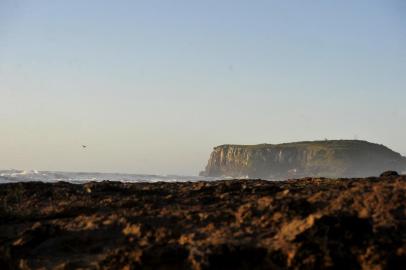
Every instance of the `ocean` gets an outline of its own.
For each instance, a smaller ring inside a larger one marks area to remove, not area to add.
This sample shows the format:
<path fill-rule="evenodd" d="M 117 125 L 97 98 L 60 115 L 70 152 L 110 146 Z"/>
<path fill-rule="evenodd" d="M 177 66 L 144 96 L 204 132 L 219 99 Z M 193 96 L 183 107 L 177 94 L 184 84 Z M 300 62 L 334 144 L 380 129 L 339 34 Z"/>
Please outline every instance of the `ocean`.
<path fill-rule="evenodd" d="M 211 181 L 216 180 L 216 178 L 196 176 L 165 175 L 132 174 L 120 173 L 108 173 L 86 172 L 68 172 L 25 170 L 16 170 L 0 170 L 0 183 L 5 183 L 26 182 L 30 181 L 53 182 L 63 181 L 78 184 L 93 181 L 99 182 L 102 181 L 140 182 L 184 182 L 207 181 Z"/>

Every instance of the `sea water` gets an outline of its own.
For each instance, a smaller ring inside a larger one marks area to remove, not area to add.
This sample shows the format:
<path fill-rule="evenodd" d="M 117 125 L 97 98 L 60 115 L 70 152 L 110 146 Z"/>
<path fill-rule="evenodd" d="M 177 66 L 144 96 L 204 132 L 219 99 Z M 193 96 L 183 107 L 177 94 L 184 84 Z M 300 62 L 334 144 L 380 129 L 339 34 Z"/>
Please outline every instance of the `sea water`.
<path fill-rule="evenodd" d="M 81 183 L 93 181 L 97 181 L 98 182 L 107 180 L 110 181 L 133 182 L 182 182 L 209 181 L 216 180 L 216 178 L 196 176 L 165 175 L 132 174 L 118 173 L 108 173 L 86 172 L 64 172 L 48 171 L 26 170 L 16 170 L 0 170 L 0 183 L 26 182 L 30 181 L 53 182 L 63 181 L 73 183 Z"/>

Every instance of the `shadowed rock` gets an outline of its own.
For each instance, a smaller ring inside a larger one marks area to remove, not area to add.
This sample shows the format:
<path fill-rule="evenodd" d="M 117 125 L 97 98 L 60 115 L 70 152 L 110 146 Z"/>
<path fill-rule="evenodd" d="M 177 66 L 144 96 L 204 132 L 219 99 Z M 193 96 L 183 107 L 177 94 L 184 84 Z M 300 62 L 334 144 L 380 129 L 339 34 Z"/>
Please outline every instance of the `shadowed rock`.
<path fill-rule="evenodd" d="M 406 177 L 385 172 L 380 178 L 375 177 L 360 179 L 335 179 L 313 178 L 276 182 L 256 180 L 239 180 L 187 183 L 124 183 L 112 182 L 90 183 L 79 185 L 64 183 L 21 183 L 0 185 L 0 269 L 215 269 L 402 269 L 406 263 Z"/>
<path fill-rule="evenodd" d="M 395 171 L 387 171 L 383 173 L 379 176 L 382 177 L 396 177 L 400 175 Z"/>

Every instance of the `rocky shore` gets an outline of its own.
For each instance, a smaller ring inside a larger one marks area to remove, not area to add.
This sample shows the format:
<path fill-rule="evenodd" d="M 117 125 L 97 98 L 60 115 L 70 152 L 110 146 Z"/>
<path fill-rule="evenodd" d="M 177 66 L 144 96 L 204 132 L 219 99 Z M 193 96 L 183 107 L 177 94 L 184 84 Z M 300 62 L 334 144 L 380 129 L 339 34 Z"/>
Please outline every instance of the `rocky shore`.
<path fill-rule="evenodd" d="M 0 269 L 287 269 L 403 269 L 406 265 L 406 176 L 400 176 L 395 173 L 387 173 L 379 177 L 356 179 L 336 179 L 308 178 L 278 182 L 255 180 L 233 180 L 210 182 L 182 183 L 145 183 L 95 182 L 79 185 L 61 182 L 52 184 L 33 182 L 0 185 Z"/>

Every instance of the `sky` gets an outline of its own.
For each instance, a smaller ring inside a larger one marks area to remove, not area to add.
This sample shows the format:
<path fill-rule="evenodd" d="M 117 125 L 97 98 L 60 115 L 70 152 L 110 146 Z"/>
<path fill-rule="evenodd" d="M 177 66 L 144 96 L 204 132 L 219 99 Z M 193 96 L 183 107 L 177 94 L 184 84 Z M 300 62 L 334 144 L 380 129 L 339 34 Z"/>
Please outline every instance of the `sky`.
<path fill-rule="evenodd" d="M 406 155 L 406 2 L 402 0 L 261 1 L 223 0 L 147 0 L 143 1 L 59 0 L 0 0 L 0 168 L 70 171 L 89 171 L 195 175 L 203 169 L 214 146 L 224 144 L 254 144 L 326 139 L 361 139 L 386 145 L 396 151 Z"/>

